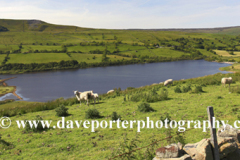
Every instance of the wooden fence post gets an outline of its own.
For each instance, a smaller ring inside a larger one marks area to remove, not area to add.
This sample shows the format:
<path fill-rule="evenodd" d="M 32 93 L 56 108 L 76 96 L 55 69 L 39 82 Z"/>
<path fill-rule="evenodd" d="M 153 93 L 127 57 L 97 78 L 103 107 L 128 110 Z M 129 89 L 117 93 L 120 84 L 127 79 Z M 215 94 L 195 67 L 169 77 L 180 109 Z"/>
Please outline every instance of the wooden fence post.
<path fill-rule="evenodd" d="M 213 154 L 214 160 L 220 160 L 219 151 L 217 139 L 216 132 L 216 128 L 213 128 L 213 121 L 212 117 L 214 117 L 213 107 L 209 106 L 207 108 L 209 123 L 210 121 L 210 125 L 211 141 L 212 141 L 214 146 L 213 147 Z"/>

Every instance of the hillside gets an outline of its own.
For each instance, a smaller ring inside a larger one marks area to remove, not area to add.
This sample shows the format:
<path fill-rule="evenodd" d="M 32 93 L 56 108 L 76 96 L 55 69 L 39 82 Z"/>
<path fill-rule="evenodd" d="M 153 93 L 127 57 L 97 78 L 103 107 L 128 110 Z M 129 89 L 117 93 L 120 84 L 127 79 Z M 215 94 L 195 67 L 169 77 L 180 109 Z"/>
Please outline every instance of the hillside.
<path fill-rule="evenodd" d="M 156 122 L 163 121 L 167 118 L 176 121 L 185 120 L 202 122 L 207 119 L 206 106 L 213 106 L 216 119 L 228 121 L 232 126 L 235 120 L 240 120 L 239 112 L 240 106 L 240 73 L 218 74 L 184 80 L 174 81 L 172 85 L 154 84 L 138 88 L 129 87 L 125 90 L 117 89 L 112 93 L 99 95 L 99 102 L 93 106 L 93 102 L 88 106 L 82 102 L 81 107 L 76 97 L 67 99 L 61 98 L 48 102 L 4 101 L 0 102 L 0 117 L 7 116 L 12 121 L 1 121 L 7 123 L 12 123 L 10 127 L 4 130 L 0 125 L 0 159 L 67 159 L 109 159 L 120 154 L 130 152 L 115 159 L 153 159 L 156 149 L 171 143 L 181 142 L 182 144 L 191 143 L 210 137 L 210 131 L 203 132 L 203 126 L 198 127 L 193 123 L 170 128 L 158 127 L 151 128 L 146 126 L 141 128 L 141 132 L 136 131 L 141 124 L 134 123 L 132 128 L 127 123 L 128 128 L 118 127 L 114 123 L 112 128 L 98 126 L 93 133 L 92 128 L 82 124 L 78 125 L 74 122 L 87 121 L 91 123 L 98 122 L 108 122 L 120 118 L 122 122 L 138 120 L 147 124 L 147 117 Z M 67 69 L 130 64 L 135 63 L 146 63 L 170 61 L 175 61 L 185 59 L 205 59 L 211 61 L 219 61 L 240 62 L 240 27 L 209 29 L 178 29 L 156 30 L 115 30 L 80 28 L 82 27 L 56 25 L 37 20 L 0 20 L 0 25 L 2 29 L 0 33 L 0 74 L 11 73 L 19 73 Z M 44 129 L 40 126 L 35 129 L 31 129 L 29 123 L 24 123 L 28 126 L 18 128 L 17 120 L 48 120 L 53 122 L 49 129 Z M 232 76 L 233 82 L 229 88 L 221 86 L 221 78 Z M 240 71 L 239 62 L 232 66 L 223 68 L 234 72 Z M 3 85 L 0 91 L 2 95 L 13 91 L 14 89 Z M 65 113 L 65 123 L 62 119 L 60 113 Z M 179 127 L 186 128 L 185 132 L 179 132 Z M 56 127 L 58 121 L 61 126 L 65 125 L 65 127 Z M 70 126 L 73 121 L 73 127 Z"/>
<path fill-rule="evenodd" d="M 85 28 L 83 28 L 74 26 L 72 26 L 56 25 L 47 23 L 43 21 L 39 20 L 20 20 L 4 19 L 0 19 L 0 26 L 2 26 L 6 28 L 11 32 L 25 32 L 32 31 L 49 32 L 69 32 L 80 31 Z"/>
<path fill-rule="evenodd" d="M 204 138 L 210 138 L 210 131 L 203 132 L 203 127 L 193 129 L 194 124 L 190 124 L 192 129 L 188 130 L 188 124 L 182 125 L 186 130 L 184 133 L 178 133 L 178 126 L 173 129 L 161 128 L 147 128 L 146 126 L 137 133 L 137 124 L 134 124 L 132 129 L 128 124 L 128 128 L 118 127 L 114 123 L 112 128 L 108 127 L 104 128 L 99 127 L 95 128 L 95 132 L 91 132 L 92 128 L 85 128 L 81 124 L 79 128 L 74 123 L 72 128 L 52 128 L 44 130 L 34 131 L 27 129 L 18 129 L 16 120 L 33 120 L 40 115 L 43 120 L 52 120 L 53 122 L 51 126 L 56 125 L 57 122 L 63 118 L 56 116 L 55 108 L 61 105 L 65 105 L 69 110 L 65 120 L 66 126 L 70 126 L 67 121 L 83 121 L 87 120 L 91 123 L 93 120 L 109 122 L 115 116 L 112 116 L 114 111 L 121 116 L 121 121 L 141 120 L 147 123 L 146 116 L 155 122 L 159 120 L 173 120 L 177 121 L 182 120 L 198 120 L 200 121 L 207 120 L 207 106 L 213 106 L 216 120 L 228 120 L 228 124 L 233 125 L 234 121 L 239 120 L 240 101 L 239 96 L 240 74 L 218 74 L 186 80 L 174 81 L 174 85 L 165 87 L 161 84 L 152 85 L 139 88 L 130 88 L 124 91 L 117 90 L 113 93 L 108 95 L 101 95 L 99 103 L 93 105 L 93 103 L 88 106 L 83 103 L 79 107 L 79 103 L 75 97 L 67 100 L 60 99 L 50 102 L 43 103 L 16 101 L 0 105 L 0 115 L 8 116 L 12 121 L 11 127 L 7 129 L 0 129 L 1 133 L 0 146 L 0 155 L 2 159 L 67 159 L 87 159 L 91 160 L 100 159 L 108 159 L 122 153 L 146 146 L 149 146 L 131 153 L 129 156 L 133 156 L 129 159 L 152 159 L 155 154 L 155 150 L 170 143 L 175 143 L 179 141 L 184 144 L 189 143 L 194 143 Z M 220 81 L 223 76 L 227 77 L 232 76 L 234 82 L 229 89 L 220 85 Z M 143 101 L 148 103 L 154 110 L 150 112 L 142 112 L 139 108 Z M 89 109 L 97 109 L 101 116 L 91 118 L 87 117 Z M 156 141 L 163 139 L 172 135 L 173 139 L 166 139 L 153 145 L 149 145 Z M 190 91 L 186 90 L 187 86 L 192 86 Z M 182 93 L 176 92 L 179 87 Z M 128 159 L 120 156 L 118 159 Z"/>
<path fill-rule="evenodd" d="M 236 35 L 240 34 L 240 26 L 234 26 L 232 27 L 225 27 L 209 28 L 181 28 L 183 29 L 179 28 L 162 29 L 128 29 L 131 30 L 138 30 L 155 31 L 177 31 L 181 32 L 198 33 L 216 33 L 223 34 Z"/>
<path fill-rule="evenodd" d="M 7 28 L 9 32 L 10 31 L 19 32 L 35 31 L 46 32 L 76 32 L 86 30 L 93 29 L 95 28 L 84 28 L 77 26 L 58 25 L 54 24 L 47 23 L 43 21 L 39 20 L 22 20 L 4 19 L 0 19 L 0 26 L 1 26 Z M 128 30 L 132 30 L 159 31 L 175 31 L 180 32 L 199 33 L 212 33 L 227 34 L 236 35 L 240 34 L 240 26 L 233 26 L 231 27 L 226 27 L 206 28 L 179 28 L 159 29 L 125 29 Z M 0 31 L 1 31 L 1 27 L 0 27 Z"/>
<path fill-rule="evenodd" d="M 80 68 L 128 64 L 172 61 L 194 59 L 203 59 L 211 61 L 227 61 L 236 62 L 240 61 L 237 51 L 240 51 L 240 27 L 231 27 L 207 29 L 176 29 L 136 30 L 91 29 L 72 26 L 67 26 L 50 24 L 39 20 L 14 20 L 0 19 L 1 32 L 0 33 L 0 52 L 1 74 L 10 73 L 20 73 L 38 71 L 44 71 L 56 69 L 65 69 Z M 220 51 L 226 52 L 223 57 Z M 61 64 L 60 61 L 68 61 Z"/>

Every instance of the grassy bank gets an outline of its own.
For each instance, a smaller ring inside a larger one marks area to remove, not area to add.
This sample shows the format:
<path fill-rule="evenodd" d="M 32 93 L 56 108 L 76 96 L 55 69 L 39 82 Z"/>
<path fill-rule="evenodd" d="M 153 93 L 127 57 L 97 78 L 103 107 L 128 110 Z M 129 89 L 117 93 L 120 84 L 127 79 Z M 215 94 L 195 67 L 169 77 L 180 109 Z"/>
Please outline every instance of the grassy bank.
<path fill-rule="evenodd" d="M 240 64 L 236 63 L 238 64 L 233 64 L 232 66 L 222 67 L 219 69 L 223 71 L 228 71 L 236 73 L 236 72 L 240 72 Z"/>
<path fill-rule="evenodd" d="M 12 93 L 14 91 L 14 87 L 10 86 L 0 86 L 0 96 L 2 96 L 8 93 Z"/>
<path fill-rule="evenodd" d="M 178 58 L 166 57 L 159 57 L 146 59 L 128 58 L 124 58 L 120 60 L 116 60 L 118 56 L 113 56 L 111 55 L 107 57 L 107 61 L 91 63 L 81 62 L 79 63 L 78 61 L 74 60 L 67 60 L 69 61 L 62 60 L 59 62 L 39 63 L 32 63 L 28 64 L 18 63 L 9 63 L 2 66 L 2 71 L 1 69 L 0 74 L 17 74 L 31 72 L 36 72 L 47 71 L 58 70 L 77 69 L 81 68 L 79 69 L 94 67 L 101 67 L 110 66 L 123 65 L 134 64 L 145 63 L 166 62 L 173 61 L 186 60 L 190 60 L 194 59 L 195 60 L 202 59 L 205 57 L 203 56 L 192 57 L 190 56 L 183 56 Z M 114 59 L 112 62 L 110 58 Z"/>
<path fill-rule="evenodd" d="M 46 103 L 29 103 L 27 104 L 14 102 L 6 104 L 0 105 L 0 110 L 5 112 L 11 114 L 12 126 L 7 129 L 0 129 L 2 134 L 0 146 L 1 150 L 1 159 L 64 159 L 68 156 L 68 159 L 106 159 L 123 152 L 131 151 L 131 149 L 143 147 L 157 140 L 176 134 L 177 129 L 170 130 L 164 129 L 142 129 L 138 134 L 136 124 L 133 129 L 120 129 L 116 128 L 96 129 L 96 132 L 91 132 L 91 129 L 84 129 L 83 127 L 71 129 L 51 129 L 39 132 L 28 132 L 23 129 L 17 129 L 16 120 L 34 120 L 38 114 L 45 120 L 52 120 L 54 124 L 62 118 L 56 116 L 55 108 L 63 103 L 68 109 L 69 116 L 65 120 L 92 120 L 85 117 L 87 109 L 97 109 L 102 117 L 96 120 L 111 120 L 112 113 L 115 112 L 122 117 L 121 120 L 142 120 L 146 121 L 146 117 L 150 117 L 151 120 L 156 121 L 168 117 L 174 120 L 207 120 L 206 106 L 213 106 L 216 118 L 222 120 L 229 120 L 230 125 L 234 121 L 240 118 L 238 113 L 240 108 L 239 94 L 237 93 L 237 86 L 240 86 L 240 74 L 217 74 L 208 76 L 174 82 L 173 86 L 165 87 L 161 84 L 142 87 L 143 88 L 129 88 L 124 91 L 117 91 L 110 95 L 101 95 L 100 103 L 94 105 L 87 106 L 83 104 L 79 106 L 78 102 L 73 98 L 66 100 L 61 99 Z M 210 131 L 202 132 L 202 129 L 192 129 L 171 139 L 165 140 L 152 147 L 145 148 L 131 154 L 132 159 L 150 159 L 151 155 L 155 154 L 155 148 L 163 146 L 171 142 L 176 142 L 180 140 L 185 143 L 194 143 L 204 138 L 210 138 Z M 233 83 L 230 90 L 221 86 L 220 81 L 222 77 L 229 77 L 233 77 Z M 148 102 L 155 111 L 146 113 L 140 112 L 137 107 L 143 102 Z M 175 93 L 177 85 L 183 92 L 183 87 L 188 87 L 186 86 L 191 85 L 192 90 L 185 93 Z M 154 99 L 155 95 L 161 95 L 163 91 L 167 93 L 167 99 Z M 142 96 L 139 101 L 134 98 L 136 95 Z M 196 90 L 197 86 L 201 86 L 202 91 Z M 154 95 L 149 98 L 145 98 L 150 94 Z M 125 149 L 128 145 L 129 149 Z"/>

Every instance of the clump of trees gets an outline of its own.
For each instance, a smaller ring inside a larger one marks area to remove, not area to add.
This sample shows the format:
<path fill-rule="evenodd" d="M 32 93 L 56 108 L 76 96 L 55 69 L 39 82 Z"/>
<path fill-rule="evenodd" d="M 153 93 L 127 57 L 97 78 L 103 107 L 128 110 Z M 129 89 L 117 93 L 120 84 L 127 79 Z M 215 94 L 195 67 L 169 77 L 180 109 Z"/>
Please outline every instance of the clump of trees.
<path fill-rule="evenodd" d="M 9 31 L 6 27 L 0 26 L 0 32 L 4 32 Z"/>

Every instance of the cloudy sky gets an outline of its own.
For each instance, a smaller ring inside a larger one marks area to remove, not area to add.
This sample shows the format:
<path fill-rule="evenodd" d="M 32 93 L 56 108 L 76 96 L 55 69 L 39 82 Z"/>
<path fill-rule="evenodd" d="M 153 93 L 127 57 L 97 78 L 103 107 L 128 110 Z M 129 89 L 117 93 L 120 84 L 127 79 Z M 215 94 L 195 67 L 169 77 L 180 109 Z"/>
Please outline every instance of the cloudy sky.
<path fill-rule="evenodd" d="M 50 23 L 56 24 L 71 25 L 83 27 L 97 28 L 118 29 L 140 28 L 144 29 L 163 28 L 205 28 L 233 26 L 240 26 L 239 16 L 240 14 L 240 1 L 236 0 L 40 0 L 36 1 L 30 0 L 0 0 L 0 19 L 38 19 Z"/>

